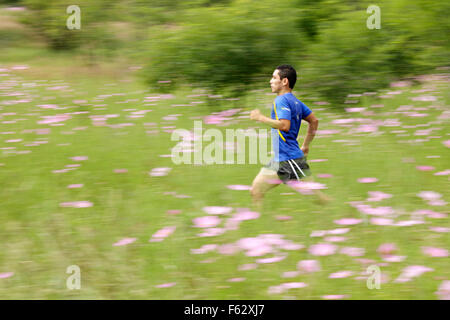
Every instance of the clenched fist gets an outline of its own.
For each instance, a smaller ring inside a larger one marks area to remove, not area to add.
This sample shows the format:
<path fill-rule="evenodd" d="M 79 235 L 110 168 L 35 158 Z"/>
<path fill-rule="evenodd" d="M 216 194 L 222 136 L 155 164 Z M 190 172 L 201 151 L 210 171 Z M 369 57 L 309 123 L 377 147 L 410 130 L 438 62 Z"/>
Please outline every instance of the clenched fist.
<path fill-rule="evenodd" d="M 255 109 L 251 111 L 250 115 L 250 119 L 252 120 L 259 121 L 261 118 L 261 114 L 259 109 Z"/>
<path fill-rule="evenodd" d="M 303 152 L 305 157 L 308 155 L 309 151 L 309 146 L 305 146 L 303 144 L 301 148 L 300 148 Z"/>

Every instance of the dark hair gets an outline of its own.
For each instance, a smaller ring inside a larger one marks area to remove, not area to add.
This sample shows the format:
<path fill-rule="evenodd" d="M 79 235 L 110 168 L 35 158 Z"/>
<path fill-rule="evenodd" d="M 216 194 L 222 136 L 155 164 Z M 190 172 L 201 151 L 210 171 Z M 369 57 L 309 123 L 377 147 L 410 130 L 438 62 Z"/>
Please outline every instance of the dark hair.
<path fill-rule="evenodd" d="M 295 69 L 290 65 L 281 65 L 277 67 L 276 70 L 279 70 L 279 74 L 280 80 L 287 78 L 289 82 L 289 85 L 290 89 L 293 89 L 295 85 L 297 78 L 297 73 Z"/>

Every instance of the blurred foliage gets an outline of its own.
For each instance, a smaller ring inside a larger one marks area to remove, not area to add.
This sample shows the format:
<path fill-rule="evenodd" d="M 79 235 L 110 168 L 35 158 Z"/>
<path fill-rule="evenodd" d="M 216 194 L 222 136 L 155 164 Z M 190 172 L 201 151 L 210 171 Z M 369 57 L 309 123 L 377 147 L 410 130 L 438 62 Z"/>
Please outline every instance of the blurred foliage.
<path fill-rule="evenodd" d="M 81 48 L 92 54 L 93 49 L 105 53 L 111 53 L 117 46 L 117 40 L 108 23 L 116 20 L 120 16 L 116 9 L 116 2 L 107 0 L 98 0 L 94 1 L 84 0 L 76 1 L 80 9 L 81 30 L 69 30 L 66 25 L 67 20 L 71 14 L 66 13 L 66 8 L 73 4 L 73 1 L 67 0 L 55 0 L 51 1 L 33 0 L 24 0 L 23 3 L 27 8 L 27 14 L 23 17 L 22 21 L 29 25 L 41 35 L 47 42 L 50 48 L 57 50 L 68 50 Z"/>
<path fill-rule="evenodd" d="M 99 0 L 81 0 L 76 3 L 81 9 L 81 30 L 68 30 L 66 8 L 73 3 L 69 0 L 33 0 L 11 1 L 1 0 L 8 5 L 23 5 L 27 9 L 21 20 L 32 27 L 53 50 L 79 50 L 91 58 L 86 60 L 92 63 L 105 56 L 125 56 L 147 67 L 143 69 L 146 82 L 156 90 L 170 90 L 179 85 L 199 86 L 212 92 L 240 96 L 251 86 L 260 86 L 276 65 L 288 63 L 294 65 L 299 73 L 298 85 L 333 102 L 341 102 L 348 94 L 375 90 L 384 86 L 392 79 L 430 70 L 449 63 L 449 41 L 448 41 L 450 2 L 426 0 L 381 0 L 376 3 L 381 8 L 381 30 L 369 30 L 365 24 L 370 15 L 365 11 L 372 2 L 360 0 L 280 0 L 275 3 L 270 0 Z M 5 38 L 17 37 L 13 33 Z M 14 43 L 11 39 L 2 43 Z"/>
<path fill-rule="evenodd" d="M 0 5 L 5 5 L 3 4 L 10 5 L 20 5 L 22 4 L 22 0 L 0 0 Z"/>
<path fill-rule="evenodd" d="M 296 24 L 298 31 L 303 33 L 307 36 L 309 40 L 314 41 L 319 33 L 321 26 L 330 25 L 336 21 L 338 15 L 343 12 L 359 9 L 355 5 L 355 1 L 329 0 L 296 0 L 294 4 L 295 7 L 299 8 L 299 14 L 296 20 Z"/>
<path fill-rule="evenodd" d="M 437 66 L 444 65 L 449 61 L 449 52 L 447 35 L 449 28 L 448 23 L 449 3 L 443 2 L 437 3 L 425 0 L 387 2 L 380 3 L 381 13 L 381 30 L 371 30 L 366 27 L 366 20 L 369 15 L 365 10 L 349 11 L 342 13 L 336 22 L 320 29 L 316 42 L 312 43 L 307 57 L 303 61 L 301 69 L 304 73 L 303 82 L 309 87 L 334 102 L 341 102 L 347 94 L 364 92 L 378 89 L 386 85 L 395 78 L 411 75 L 420 72 L 425 72 Z"/>
<path fill-rule="evenodd" d="M 232 1 L 224 8 L 199 8 L 184 12 L 178 23 L 153 30 L 155 34 L 148 46 L 149 62 L 146 74 L 147 81 L 153 85 L 159 80 L 170 80 L 172 84 L 185 82 L 205 87 L 214 92 L 230 88 L 233 95 L 241 94 L 253 83 L 253 79 L 264 73 L 269 74 L 277 64 L 290 63 L 297 67 L 301 78 L 299 84 L 333 102 L 342 102 L 348 94 L 375 90 L 387 85 L 392 79 L 426 71 L 448 62 L 448 24 L 449 4 L 445 2 L 435 2 L 427 0 L 380 2 L 381 14 L 381 30 L 371 30 L 365 25 L 369 15 L 366 10 L 371 3 L 367 1 L 309 0 L 297 0 L 294 4 L 290 1 L 278 1 L 276 8 L 271 1 L 260 1 L 256 4 L 250 1 Z M 154 86 L 160 90 L 163 86 Z"/>
<path fill-rule="evenodd" d="M 279 1 L 276 7 L 271 6 L 271 1 L 260 1 L 256 3 L 252 1 L 241 0 L 235 1 L 230 5 L 222 7 L 205 7 L 185 11 L 180 23 L 173 26 L 165 26 L 154 30 L 155 36 L 149 42 L 149 57 L 150 63 L 146 74 L 149 83 L 153 85 L 159 81 L 170 81 L 175 85 L 180 82 L 207 88 L 214 92 L 221 92 L 226 88 L 231 88 L 233 95 L 241 95 L 252 83 L 252 78 L 265 72 L 272 72 L 274 64 L 287 60 L 290 54 L 302 44 L 302 35 L 295 30 L 296 14 L 289 6 L 290 1 Z"/>

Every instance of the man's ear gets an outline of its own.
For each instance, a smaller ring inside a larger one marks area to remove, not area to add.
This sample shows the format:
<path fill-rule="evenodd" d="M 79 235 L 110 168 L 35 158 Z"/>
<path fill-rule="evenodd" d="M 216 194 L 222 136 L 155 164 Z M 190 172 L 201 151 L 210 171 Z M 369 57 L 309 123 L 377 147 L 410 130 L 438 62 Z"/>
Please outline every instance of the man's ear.
<path fill-rule="evenodd" d="M 289 81 L 288 78 L 284 78 L 283 80 L 282 78 L 282 85 L 284 86 L 288 86 L 289 85 Z"/>

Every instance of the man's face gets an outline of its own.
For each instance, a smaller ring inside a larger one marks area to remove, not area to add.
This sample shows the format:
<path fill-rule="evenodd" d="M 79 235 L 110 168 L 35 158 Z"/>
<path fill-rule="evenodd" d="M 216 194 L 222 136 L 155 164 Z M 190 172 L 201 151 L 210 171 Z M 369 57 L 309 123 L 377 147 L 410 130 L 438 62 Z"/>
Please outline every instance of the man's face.
<path fill-rule="evenodd" d="M 273 73 L 273 75 L 270 81 L 270 85 L 273 93 L 277 93 L 281 91 L 281 90 L 288 82 L 287 78 L 281 80 L 279 75 L 279 71 L 277 68 Z"/>

